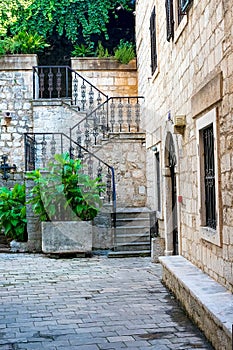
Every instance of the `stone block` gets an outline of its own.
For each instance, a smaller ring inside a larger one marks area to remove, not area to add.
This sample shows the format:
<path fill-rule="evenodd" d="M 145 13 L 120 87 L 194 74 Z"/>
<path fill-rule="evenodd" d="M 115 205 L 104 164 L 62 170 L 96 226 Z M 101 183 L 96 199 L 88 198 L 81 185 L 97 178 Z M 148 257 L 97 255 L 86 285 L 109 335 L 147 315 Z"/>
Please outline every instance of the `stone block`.
<path fill-rule="evenodd" d="M 198 92 L 192 96 L 191 101 L 192 109 L 192 113 L 193 117 L 197 116 L 199 114 L 203 111 L 217 102 L 222 99 L 222 73 L 220 72 L 210 79 L 205 79 L 208 81 L 204 86 L 200 88 Z"/>
<path fill-rule="evenodd" d="M 165 242 L 164 238 L 158 237 L 153 237 L 151 241 L 151 261 L 155 263 L 158 263 L 159 261 L 159 257 L 164 255 L 165 253 Z"/>
<path fill-rule="evenodd" d="M 90 252 L 92 249 L 92 222 L 80 221 L 62 221 L 60 222 L 42 222 L 42 251 L 45 253 L 73 253 Z"/>

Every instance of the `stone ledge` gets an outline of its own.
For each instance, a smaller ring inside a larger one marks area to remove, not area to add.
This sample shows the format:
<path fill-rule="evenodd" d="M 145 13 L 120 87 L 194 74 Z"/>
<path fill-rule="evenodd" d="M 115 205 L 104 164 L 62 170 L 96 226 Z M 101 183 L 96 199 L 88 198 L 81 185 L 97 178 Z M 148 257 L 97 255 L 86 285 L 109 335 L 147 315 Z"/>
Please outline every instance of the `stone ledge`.
<path fill-rule="evenodd" d="M 168 288 L 172 291 L 184 307 L 188 314 L 205 334 L 216 350 L 232 350 L 232 335 L 233 313 L 233 295 L 225 288 L 211 278 L 182 256 L 168 256 L 159 258 L 163 268 L 163 281 Z"/>

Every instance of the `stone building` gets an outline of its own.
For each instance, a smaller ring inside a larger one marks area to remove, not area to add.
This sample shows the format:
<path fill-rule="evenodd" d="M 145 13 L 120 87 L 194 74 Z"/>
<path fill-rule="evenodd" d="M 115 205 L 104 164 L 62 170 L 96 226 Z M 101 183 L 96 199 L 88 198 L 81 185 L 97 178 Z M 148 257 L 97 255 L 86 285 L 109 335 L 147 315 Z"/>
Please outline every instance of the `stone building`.
<path fill-rule="evenodd" d="M 147 205 L 157 213 L 159 234 L 165 241 L 165 255 L 181 255 L 229 290 L 233 292 L 233 235 L 233 190 L 232 136 L 233 76 L 233 15 L 232 2 L 227 0 L 205 0 L 201 1 L 191 0 L 168 0 L 164 1 L 154 0 L 137 0 L 136 5 L 136 33 L 138 68 L 138 92 L 145 97 L 143 114 L 146 142 Z"/>

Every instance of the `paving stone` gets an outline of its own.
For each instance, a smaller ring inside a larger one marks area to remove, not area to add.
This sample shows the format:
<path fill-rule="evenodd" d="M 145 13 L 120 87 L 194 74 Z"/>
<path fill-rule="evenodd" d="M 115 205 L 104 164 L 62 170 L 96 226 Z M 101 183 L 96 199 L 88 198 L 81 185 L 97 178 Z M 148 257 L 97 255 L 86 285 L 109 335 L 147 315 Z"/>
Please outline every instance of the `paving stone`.
<path fill-rule="evenodd" d="M 172 295 L 161 283 L 161 265 L 150 263 L 150 258 L 108 259 L 104 256 L 100 257 L 67 259 L 51 259 L 43 255 L 25 254 L 0 254 L 0 291 L 4 289 L 4 293 L 0 295 L 0 350 L 45 350 L 118 350 L 122 349 L 143 350 L 147 349 L 160 350 L 190 349 L 213 350 L 201 333 L 186 316 Z"/>

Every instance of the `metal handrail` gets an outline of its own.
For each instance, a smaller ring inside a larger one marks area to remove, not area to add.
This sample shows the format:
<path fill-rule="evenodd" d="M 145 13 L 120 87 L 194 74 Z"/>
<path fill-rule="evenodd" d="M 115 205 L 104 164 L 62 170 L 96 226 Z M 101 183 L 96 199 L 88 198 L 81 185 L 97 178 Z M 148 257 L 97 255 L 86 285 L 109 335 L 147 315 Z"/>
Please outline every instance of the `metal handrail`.
<path fill-rule="evenodd" d="M 33 66 L 33 100 L 37 99 L 36 92 L 36 74 L 39 80 L 40 79 L 39 75 L 40 75 L 39 71 L 40 69 L 44 79 L 43 70 L 43 69 L 47 69 L 51 72 L 52 69 L 56 69 L 59 74 L 59 78 L 56 80 L 59 80 L 58 87 L 60 89 L 62 84 L 61 77 L 61 72 L 60 72 L 63 68 L 65 71 L 65 94 L 64 98 L 71 98 L 72 100 L 72 96 L 69 96 L 69 83 L 71 83 L 71 81 L 69 81 L 69 72 L 71 76 L 72 72 L 75 76 L 75 78 L 77 77 L 81 79 L 83 83 L 85 82 L 88 86 L 106 99 L 109 97 L 103 92 L 91 83 L 85 78 L 76 71 L 74 70 L 70 67 L 65 65 L 63 66 L 58 66 L 54 65 L 48 66 L 42 65 L 44 66 Z M 48 89 L 50 92 L 57 90 L 55 89 L 52 90 L 53 86 L 53 81 L 49 82 L 50 86 L 49 85 Z M 40 89 L 44 89 L 44 86 L 39 88 L 39 91 L 45 91 Z M 52 75 L 50 79 L 53 79 Z M 58 98 L 60 97 L 58 92 Z M 49 80 L 49 76 L 48 75 L 48 80 Z M 41 98 L 43 97 L 38 97 Z"/>
<path fill-rule="evenodd" d="M 88 154 L 96 159 L 107 167 L 111 173 L 112 193 L 112 198 L 113 210 L 114 218 L 113 217 L 114 225 L 115 227 L 115 221 L 116 205 L 116 188 L 115 175 L 115 171 L 113 167 L 108 164 L 96 155 L 70 138 L 70 137 L 63 133 L 56 132 L 54 133 L 50 132 L 46 133 L 41 132 L 39 133 L 26 133 L 24 134 L 25 146 L 25 171 L 29 170 L 27 158 L 28 154 L 27 153 L 27 137 L 28 137 L 35 143 L 36 143 L 35 138 L 36 135 L 42 135 L 40 136 L 49 135 L 57 135 L 61 137 L 61 147 L 63 152 L 63 137 L 68 140 L 70 145 L 74 144 Z M 71 146 L 69 150 L 71 156 Z M 34 160 L 35 162 L 35 158 L 34 156 Z"/>

